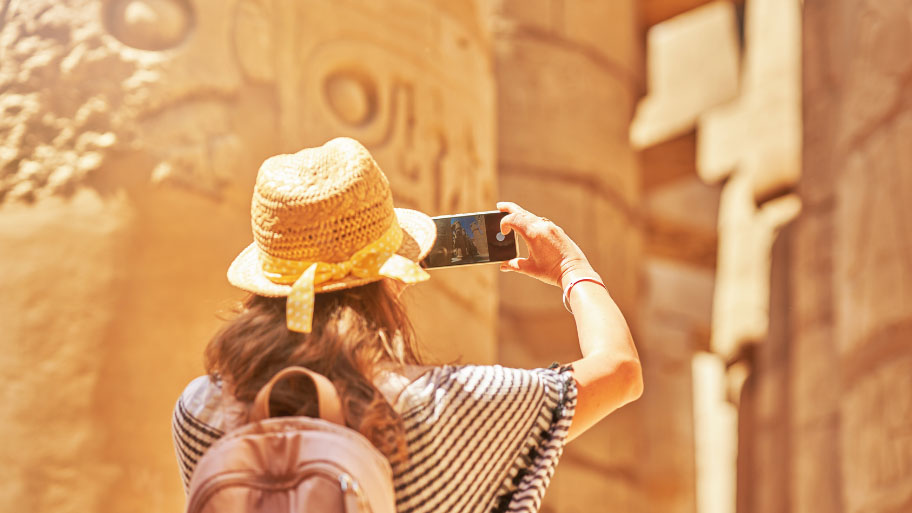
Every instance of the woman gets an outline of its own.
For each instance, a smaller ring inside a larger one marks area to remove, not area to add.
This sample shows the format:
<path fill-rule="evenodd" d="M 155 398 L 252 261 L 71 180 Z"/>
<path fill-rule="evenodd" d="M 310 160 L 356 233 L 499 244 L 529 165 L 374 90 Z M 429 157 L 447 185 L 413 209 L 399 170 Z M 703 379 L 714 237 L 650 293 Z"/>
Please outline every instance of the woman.
<path fill-rule="evenodd" d="M 320 147 L 268 159 L 259 170 L 251 207 L 254 241 L 231 264 L 227 275 L 231 284 L 252 293 L 237 314 L 211 341 L 206 350 L 207 375 L 190 382 L 174 409 L 173 432 L 180 467 L 186 485 L 201 454 L 226 431 L 246 423 L 248 406 L 266 381 L 286 365 L 301 365 L 327 376 L 341 393 L 346 425 L 361 432 L 391 461 L 398 512 L 463 511 L 537 511 L 565 442 L 573 439 L 613 410 L 639 397 L 643 388 L 639 360 L 625 321 L 583 253 L 554 222 L 535 216 L 512 203 L 499 203 L 504 234 L 514 229 L 527 243 L 530 256 L 503 263 L 501 269 L 528 275 L 563 289 L 565 305 L 575 315 L 582 358 L 562 368 L 526 370 L 489 366 L 423 366 L 412 329 L 398 297 L 405 286 L 430 278 L 417 264 L 429 251 L 436 238 L 434 223 L 424 213 L 394 208 L 387 180 L 365 148 L 352 139 L 339 138 Z M 315 414 L 308 390 L 294 390 L 293 383 L 274 392 L 272 410 L 281 414 Z"/>

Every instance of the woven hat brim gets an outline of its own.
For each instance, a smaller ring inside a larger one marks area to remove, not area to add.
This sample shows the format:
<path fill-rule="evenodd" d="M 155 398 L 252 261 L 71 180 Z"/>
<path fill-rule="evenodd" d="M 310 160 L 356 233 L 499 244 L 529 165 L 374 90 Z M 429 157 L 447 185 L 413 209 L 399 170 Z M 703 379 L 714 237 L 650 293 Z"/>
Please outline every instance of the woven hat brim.
<path fill-rule="evenodd" d="M 239 288 L 260 295 L 270 297 L 279 297 L 288 296 L 291 290 L 291 285 L 277 284 L 268 279 L 263 273 L 260 265 L 257 245 L 253 243 L 242 251 L 230 265 L 227 275 L 229 282 Z M 403 232 L 403 240 L 396 253 L 418 263 L 430 252 L 436 238 L 436 225 L 430 217 L 415 210 L 396 208 L 395 211 L 399 225 Z M 315 286 L 315 292 L 327 292 L 354 287 L 380 280 L 382 277 L 363 278 L 352 276 L 348 276 L 339 280 L 323 283 Z"/>

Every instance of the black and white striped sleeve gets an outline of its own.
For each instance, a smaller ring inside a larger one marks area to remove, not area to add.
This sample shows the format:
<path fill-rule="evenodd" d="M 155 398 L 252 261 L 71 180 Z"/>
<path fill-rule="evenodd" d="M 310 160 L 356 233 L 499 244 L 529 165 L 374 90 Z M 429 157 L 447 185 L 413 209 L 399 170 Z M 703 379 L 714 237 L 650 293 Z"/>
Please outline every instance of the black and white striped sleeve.
<path fill-rule="evenodd" d="M 491 366 L 447 366 L 434 369 L 410 384 L 400 396 L 395 408 L 401 413 L 405 426 L 409 460 L 394 467 L 397 507 L 399 512 L 536 512 L 562 452 L 576 403 L 576 388 L 570 368 L 525 370 Z"/>
<path fill-rule="evenodd" d="M 175 405 L 172 417 L 172 435 L 179 468 L 185 491 L 187 491 L 191 477 L 197 463 L 205 451 L 225 433 L 220 427 L 220 416 L 217 408 L 220 404 L 221 388 L 212 383 L 207 375 L 194 380 L 188 385 Z"/>

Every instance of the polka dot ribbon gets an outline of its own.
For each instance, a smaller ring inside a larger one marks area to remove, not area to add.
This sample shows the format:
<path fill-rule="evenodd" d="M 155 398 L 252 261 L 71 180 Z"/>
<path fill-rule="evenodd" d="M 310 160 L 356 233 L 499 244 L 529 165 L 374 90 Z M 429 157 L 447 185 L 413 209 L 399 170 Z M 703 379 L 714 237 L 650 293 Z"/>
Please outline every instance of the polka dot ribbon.
<path fill-rule="evenodd" d="M 403 237 L 401 228 L 394 219 L 391 225 L 381 237 L 358 251 L 348 260 L 335 263 L 299 261 L 282 259 L 260 253 L 260 262 L 265 275 L 272 282 L 282 284 L 293 284 L 286 305 L 286 322 L 289 330 L 304 333 L 311 333 L 315 290 L 316 285 L 338 280 L 350 275 L 362 278 L 388 277 L 409 284 L 427 280 L 429 276 L 418 264 L 409 259 L 395 253 L 400 246 Z"/>

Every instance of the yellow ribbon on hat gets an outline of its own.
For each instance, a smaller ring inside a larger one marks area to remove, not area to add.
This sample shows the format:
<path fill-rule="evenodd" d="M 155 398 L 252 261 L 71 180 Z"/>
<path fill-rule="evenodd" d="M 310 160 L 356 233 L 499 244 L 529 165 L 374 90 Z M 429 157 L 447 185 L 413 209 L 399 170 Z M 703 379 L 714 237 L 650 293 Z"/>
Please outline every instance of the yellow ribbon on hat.
<path fill-rule="evenodd" d="M 316 285 L 341 279 L 350 275 L 362 278 L 388 277 L 409 284 L 425 281 L 430 277 L 417 263 L 396 253 L 402 242 L 402 231 L 394 217 L 390 227 L 379 238 L 353 254 L 348 260 L 334 263 L 287 260 L 260 253 L 260 261 L 264 274 L 270 281 L 280 284 L 292 284 L 292 289 L 288 296 L 286 304 L 286 322 L 289 330 L 304 333 L 310 333 L 312 328 L 313 308 Z"/>

